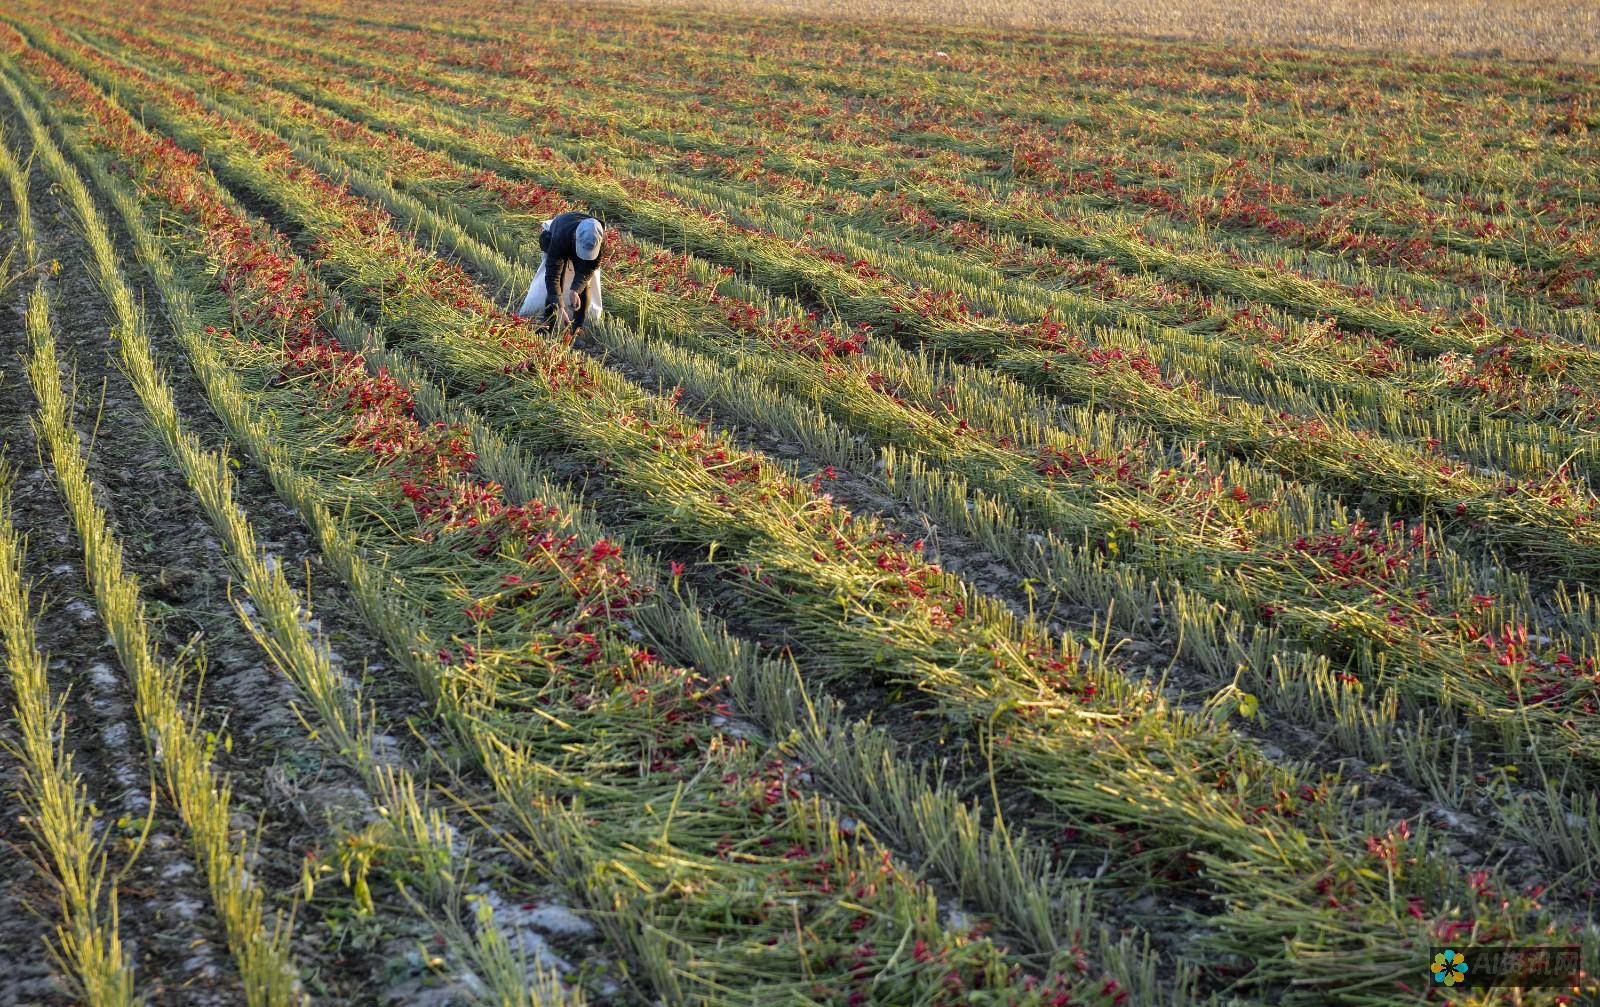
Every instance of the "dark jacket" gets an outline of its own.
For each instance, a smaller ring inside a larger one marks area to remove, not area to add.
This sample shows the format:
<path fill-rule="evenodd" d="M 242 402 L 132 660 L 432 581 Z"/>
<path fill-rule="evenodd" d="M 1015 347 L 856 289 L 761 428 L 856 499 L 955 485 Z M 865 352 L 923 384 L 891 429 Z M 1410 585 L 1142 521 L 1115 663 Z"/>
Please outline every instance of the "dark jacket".
<path fill-rule="evenodd" d="M 577 228 L 583 221 L 591 219 L 590 215 L 577 211 L 568 211 L 553 218 L 548 228 L 540 233 L 540 249 L 547 257 L 545 278 L 547 295 L 543 322 L 549 324 L 554 320 L 559 303 L 564 268 L 570 263 L 573 272 L 572 289 L 579 293 L 580 303 L 573 320 L 580 326 L 588 306 L 588 280 L 600 263 L 600 257 L 589 260 L 578 258 L 575 240 Z"/>

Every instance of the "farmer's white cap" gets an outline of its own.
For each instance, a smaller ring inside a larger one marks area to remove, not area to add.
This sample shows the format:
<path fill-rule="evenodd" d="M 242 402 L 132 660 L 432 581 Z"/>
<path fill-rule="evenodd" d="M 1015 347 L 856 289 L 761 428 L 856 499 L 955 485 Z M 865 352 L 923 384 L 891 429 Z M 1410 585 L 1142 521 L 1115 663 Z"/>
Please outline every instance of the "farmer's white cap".
<path fill-rule="evenodd" d="M 577 226 L 575 234 L 575 250 L 578 256 L 585 260 L 592 260 L 598 256 L 604 236 L 604 229 L 598 221 L 591 218 L 583 221 Z"/>

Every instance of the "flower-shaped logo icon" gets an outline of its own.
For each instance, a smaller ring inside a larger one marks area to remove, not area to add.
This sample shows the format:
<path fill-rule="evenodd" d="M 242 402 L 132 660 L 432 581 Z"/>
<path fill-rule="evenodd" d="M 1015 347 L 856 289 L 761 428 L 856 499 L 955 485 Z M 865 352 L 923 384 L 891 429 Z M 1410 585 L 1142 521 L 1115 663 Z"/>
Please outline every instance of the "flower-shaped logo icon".
<path fill-rule="evenodd" d="M 1453 950 L 1446 949 L 1443 953 L 1435 955 L 1431 968 L 1433 981 L 1449 987 L 1464 980 L 1469 968 L 1462 954 Z"/>

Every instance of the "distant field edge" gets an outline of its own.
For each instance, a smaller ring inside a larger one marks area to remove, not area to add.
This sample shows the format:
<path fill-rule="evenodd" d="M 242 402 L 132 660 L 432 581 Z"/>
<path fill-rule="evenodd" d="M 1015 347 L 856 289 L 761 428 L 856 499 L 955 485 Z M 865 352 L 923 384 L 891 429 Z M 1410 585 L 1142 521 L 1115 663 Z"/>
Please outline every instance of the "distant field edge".
<path fill-rule="evenodd" d="M 1474 60 L 1494 59 L 1600 63 L 1600 3 L 1578 0 L 1290 0 L 1266 4 L 1255 0 L 991 0 L 651 0 L 609 0 L 599 7 L 677 9 L 749 17 L 806 15 L 835 21 L 916 23 L 931 26 L 1047 31 L 1064 36 L 1093 36 L 1108 43 L 1125 37 L 1149 41 L 1301 48 L 1371 54 L 1400 53 Z"/>

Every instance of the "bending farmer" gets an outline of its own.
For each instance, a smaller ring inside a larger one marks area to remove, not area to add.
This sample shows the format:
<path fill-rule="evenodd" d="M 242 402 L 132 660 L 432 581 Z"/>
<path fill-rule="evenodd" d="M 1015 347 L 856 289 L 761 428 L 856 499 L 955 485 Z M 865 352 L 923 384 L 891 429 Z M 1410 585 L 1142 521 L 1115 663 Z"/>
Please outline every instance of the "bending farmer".
<path fill-rule="evenodd" d="M 564 330 L 569 324 L 579 328 L 601 315 L 599 267 L 603 251 L 604 228 L 595 218 L 577 211 L 568 211 L 545 222 L 540 233 L 541 262 L 519 314 L 530 318 L 538 312 L 544 325 L 556 324 L 559 312 L 559 327 Z"/>

